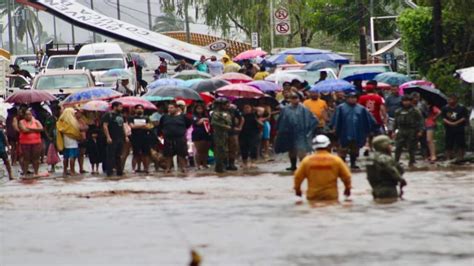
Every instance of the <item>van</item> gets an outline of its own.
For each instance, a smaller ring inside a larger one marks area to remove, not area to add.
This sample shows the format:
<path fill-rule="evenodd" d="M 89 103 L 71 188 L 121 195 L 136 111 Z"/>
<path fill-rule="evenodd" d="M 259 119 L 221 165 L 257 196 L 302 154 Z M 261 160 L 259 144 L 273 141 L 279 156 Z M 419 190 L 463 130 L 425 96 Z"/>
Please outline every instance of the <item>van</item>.
<path fill-rule="evenodd" d="M 339 79 L 343 79 L 349 76 L 356 75 L 354 74 L 369 73 L 378 73 L 391 72 L 392 70 L 391 66 L 387 64 L 377 63 L 379 64 L 346 64 L 341 66 L 338 77 Z"/>
<path fill-rule="evenodd" d="M 115 43 L 94 43 L 82 46 L 77 55 L 74 66 L 75 69 L 86 69 L 91 71 L 94 77 L 96 82 L 108 87 L 114 87 L 116 84 L 117 78 L 109 77 L 102 77 L 103 74 L 109 70 L 114 69 L 124 69 L 130 73 L 130 84 L 132 88 L 136 88 L 136 75 L 135 68 L 131 59 L 127 54 L 125 54 L 119 45 Z"/>

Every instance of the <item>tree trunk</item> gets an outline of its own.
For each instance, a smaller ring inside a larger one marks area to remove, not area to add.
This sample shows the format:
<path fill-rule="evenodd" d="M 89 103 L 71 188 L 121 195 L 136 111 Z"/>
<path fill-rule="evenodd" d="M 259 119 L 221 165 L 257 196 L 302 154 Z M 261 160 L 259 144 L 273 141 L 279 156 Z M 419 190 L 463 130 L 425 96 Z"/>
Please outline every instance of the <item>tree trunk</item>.
<path fill-rule="evenodd" d="M 433 0 L 432 18 L 433 28 L 433 37 L 435 48 L 435 56 L 438 58 L 443 56 L 443 46 L 442 25 L 442 9 L 441 0 Z"/>
<path fill-rule="evenodd" d="M 30 29 L 26 23 L 27 32 L 29 36 L 31 42 L 32 48 L 35 54 L 37 51 L 34 43 L 34 39 L 32 34 L 31 33 Z"/>
<path fill-rule="evenodd" d="M 189 16 L 188 10 L 189 6 L 189 0 L 184 0 L 184 8 L 185 24 L 186 38 L 186 42 L 191 43 L 191 38 Z"/>
<path fill-rule="evenodd" d="M 366 29 L 364 20 L 365 10 L 362 0 L 359 0 L 358 4 L 359 6 L 359 18 L 358 16 L 359 24 L 359 40 L 360 60 L 362 64 L 366 64 L 367 62 L 367 50 L 366 33 Z"/>

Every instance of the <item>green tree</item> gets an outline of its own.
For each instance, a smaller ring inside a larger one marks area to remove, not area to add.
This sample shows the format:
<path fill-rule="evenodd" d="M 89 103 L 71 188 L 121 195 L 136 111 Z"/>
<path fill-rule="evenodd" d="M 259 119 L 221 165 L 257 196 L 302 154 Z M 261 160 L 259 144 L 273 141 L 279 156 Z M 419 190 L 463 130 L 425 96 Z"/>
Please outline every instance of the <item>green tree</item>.
<path fill-rule="evenodd" d="M 155 18 L 154 23 L 152 30 L 157 32 L 178 31 L 183 31 L 185 28 L 184 22 L 171 12 L 167 12 Z"/>

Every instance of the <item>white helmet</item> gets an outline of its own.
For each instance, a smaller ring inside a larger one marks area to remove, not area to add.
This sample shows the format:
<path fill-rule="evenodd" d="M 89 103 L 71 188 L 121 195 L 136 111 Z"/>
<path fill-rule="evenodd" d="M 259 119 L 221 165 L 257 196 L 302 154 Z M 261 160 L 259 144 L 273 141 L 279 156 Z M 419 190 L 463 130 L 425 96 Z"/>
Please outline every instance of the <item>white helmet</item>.
<path fill-rule="evenodd" d="M 317 135 L 313 140 L 313 149 L 327 148 L 331 143 L 330 139 L 327 136 L 323 135 Z"/>

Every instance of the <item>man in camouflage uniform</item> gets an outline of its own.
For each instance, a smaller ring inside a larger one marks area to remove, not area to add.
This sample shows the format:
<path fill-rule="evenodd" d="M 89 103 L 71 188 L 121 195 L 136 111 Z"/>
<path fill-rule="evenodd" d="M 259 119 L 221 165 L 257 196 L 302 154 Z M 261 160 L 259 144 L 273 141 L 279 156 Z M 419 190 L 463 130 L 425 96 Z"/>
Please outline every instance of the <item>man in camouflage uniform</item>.
<path fill-rule="evenodd" d="M 413 166 L 415 163 L 415 152 L 417 144 L 417 138 L 421 137 L 424 123 L 424 119 L 419 110 L 412 106 L 411 97 L 405 94 L 402 99 L 402 107 L 397 110 L 395 114 L 394 126 L 394 130 L 398 130 L 395 141 L 396 146 L 395 153 L 395 158 L 396 162 L 399 162 L 403 147 L 407 147 L 409 154 L 409 166 Z"/>
<path fill-rule="evenodd" d="M 369 158 L 366 165 L 368 180 L 372 188 L 372 192 L 374 199 L 394 199 L 398 198 L 397 185 L 400 184 L 400 190 L 404 186 L 406 186 L 406 181 L 402 178 L 403 170 L 399 164 L 391 157 L 391 139 L 385 135 L 379 135 L 373 139 L 372 143 L 375 151 Z M 402 192 L 400 191 L 400 197 Z"/>
<path fill-rule="evenodd" d="M 211 125 L 213 129 L 214 150 L 215 164 L 215 171 L 218 173 L 223 173 L 226 168 L 226 164 L 228 160 L 228 144 L 229 132 L 232 127 L 232 119 L 226 108 L 228 101 L 226 98 L 219 98 L 214 101 L 215 108 L 211 116 Z"/>

